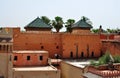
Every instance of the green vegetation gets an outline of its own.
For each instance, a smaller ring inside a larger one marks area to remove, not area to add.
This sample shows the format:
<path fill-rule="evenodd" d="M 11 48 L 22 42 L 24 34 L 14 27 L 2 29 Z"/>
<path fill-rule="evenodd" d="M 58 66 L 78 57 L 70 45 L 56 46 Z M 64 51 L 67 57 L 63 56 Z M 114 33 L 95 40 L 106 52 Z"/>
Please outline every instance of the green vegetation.
<path fill-rule="evenodd" d="M 97 66 L 107 64 L 111 61 L 114 63 L 120 63 L 120 56 L 117 55 L 112 57 L 109 52 L 106 52 L 105 55 L 104 55 L 98 59 L 98 61 L 91 60 L 90 64 L 94 66 Z"/>
<path fill-rule="evenodd" d="M 56 15 L 55 20 L 52 20 L 52 26 L 55 28 L 58 33 L 61 28 L 62 28 L 64 23 L 61 17 L 57 16 Z"/>
<path fill-rule="evenodd" d="M 118 33 L 120 30 L 120 29 L 116 28 L 117 29 L 109 29 L 109 28 L 105 30 L 103 28 L 102 31 L 103 29 L 102 33 Z M 99 33 L 99 29 L 92 29 L 91 32 L 95 33 Z"/>
<path fill-rule="evenodd" d="M 50 20 L 47 16 L 41 16 L 41 18 L 46 24 L 51 25 L 55 28 L 58 33 L 60 29 L 64 26 L 65 26 L 67 31 L 65 32 L 70 32 L 71 34 L 72 30 L 72 26 L 75 22 L 75 20 L 73 19 L 68 19 L 66 23 L 64 23 L 64 20 L 63 22 L 62 17 L 56 16 L 54 20 Z M 119 28 L 113 29 L 107 28 L 106 30 L 102 29 L 102 33 L 116 33 L 120 32 L 120 29 Z M 81 19 L 82 20 L 86 21 L 88 24 L 92 25 L 92 23 L 90 19 L 84 16 L 82 16 Z M 91 32 L 95 33 L 99 33 L 99 28 L 95 29 L 92 29 Z"/>
<path fill-rule="evenodd" d="M 94 33 L 98 33 L 99 31 L 99 29 L 92 29 L 91 31 Z"/>
<path fill-rule="evenodd" d="M 120 63 L 120 56 L 118 55 L 116 55 L 112 58 L 114 58 L 114 63 Z"/>
<path fill-rule="evenodd" d="M 84 16 L 83 17 L 82 15 L 81 20 L 83 20 L 89 24 L 90 25 L 92 25 L 93 24 L 91 20 L 88 18 Z"/>
<path fill-rule="evenodd" d="M 109 29 L 109 27 L 106 31 L 109 33 L 118 33 L 116 32 L 120 31 L 120 29 L 116 28 L 118 29 Z"/>
<path fill-rule="evenodd" d="M 46 16 L 41 16 L 41 18 L 46 24 L 50 25 L 50 21 L 52 21 Z"/>
<path fill-rule="evenodd" d="M 67 32 L 71 32 L 70 33 L 72 32 L 72 26 L 75 22 L 75 20 L 73 19 L 68 19 L 65 26 L 67 30 Z"/>

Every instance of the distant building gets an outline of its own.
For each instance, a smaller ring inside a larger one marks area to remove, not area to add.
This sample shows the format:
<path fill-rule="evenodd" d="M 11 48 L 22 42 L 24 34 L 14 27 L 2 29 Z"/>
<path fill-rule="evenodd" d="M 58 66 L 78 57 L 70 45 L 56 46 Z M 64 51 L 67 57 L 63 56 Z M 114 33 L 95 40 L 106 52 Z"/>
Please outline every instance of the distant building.
<path fill-rule="evenodd" d="M 13 44 L 13 40 L 12 33 L 13 35 L 12 31 L 13 32 L 11 28 L 2 28 L 0 31 L 0 78 L 12 78 L 12 67 L 13 69 L 12 60 L 12 54 L 13 46 L 12 48 Z"/>

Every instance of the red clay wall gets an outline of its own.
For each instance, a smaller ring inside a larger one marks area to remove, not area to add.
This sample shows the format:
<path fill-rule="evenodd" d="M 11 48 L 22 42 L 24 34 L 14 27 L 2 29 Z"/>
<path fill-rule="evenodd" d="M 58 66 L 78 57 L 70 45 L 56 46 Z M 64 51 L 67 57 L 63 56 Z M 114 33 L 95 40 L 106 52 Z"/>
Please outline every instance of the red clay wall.
<path fill-rule="evenodd" d="M 49 56 L 53 58 L 56 53 L 61 55 L 64 58 L 70 58 L 70 52 L 73 52 L 73 57 L 76 58 L 76 46 L 78 46 L 78 52 L 77 54 L 79 59 L 81 56 L 83 51 L 83 57 L 92 57 L 96 57 L 100 56 L 101 52 L 101 44 L 100 37 L 99 35 L 91 34 L 77 34 L 73 33 L 75 34 L 59 33 L 30 33 L 31 32 L 27 33 L 28 32 L 23 33 L 19 33 L 19 31 L 15 31 L 14 29 L 15 33 L 14 31 L 13 41 L 14 39 L 13 44 L 13 50 L 45 50 L 49 52 Z M 93 52 L 93 56 L 92 56 L 92 52 Z"/>
<path fill-rule="evenodd" d="M 20 28 L 16 28 L 16 30 L 14 27 L 13 31 L 14 35 L 13 33 L 13 50 L 45 50 L 49 52 L 49 57 L 54 58 L 55 58 L 54 54 L 59 54 L 62 56 L 60 57 L 66 58 L 70 58 L 71 52 L 73 52 L 73 58 L 77 58 L 78 55 L 78 58 L 81 58 L 82 56 L 83 55 L 83 57 L 96 57 L 101 56 L 102 52 L 104 53 L 106 50 L 110 50 L 112 54 L 119 54 L 120 50 L 119 48 L 120 44 L 116 43 L 103 43 L 102 44 L 101 39 L 105 39 L 114 40 L 114 35 L 108 35 L 110 36 L 102 34 L 101 35 L 97 34 L 84 33 L 80 34 L 80 33 L 78 34 L 74 33 L 68 34 L 70 33 L 49 33 L 27 32 L 20 32 Z M 82 53 L 83 51 L 83 54 Z"/>
<path fill-rule="evenodd" d="M 103 35 L 103 34 L 99 37 L 103 40 L 102 43 L 102 48 L 104 52 L 108 51 L 113 55 L 120 55 L 120 35 L 112 35 L 114 34 L 108 35 Z"/>
<path fill-rule="evenodd" d="M 28 32 L 22 33 L 15 33 L 19 31 L 17 31 L 14 32 L 13 41 L 13 50 L 45 50 L 49 52 L 49 56 L 53 58 L 55 53 L 60 54 L 61 56 L 62 50 L 61 41 L 61 37 L 59 33 L 57 34 L 58 33 L 51 34 L 53 33 L 26 33 Z"/>
<path fill-rule="evenodd" d="M 82 57 L 82 52 L 84 52 L 83 57 L 83 58 L 86 57 L 99 57 L 101 54 L 101 43 L 99 35 L 89 34 L 90 35 L 75 34 L 64 34 L 62 37 L 63 52 L 63 58 L 70 58 L 70 53 L 73 52 L 73 58 L 76 58 L 76 52 L 79 52 L 77 54 L 79 59 L 80 58 Z M 93 53 L 94 56 L 92 56 L 92 52 L 94 52 L 94 55 Z M 78 49 L 77 47 L 78 45 Z"/>
<path fill-rule="evenodd" d="M 112 34 L 100 34 L 100 39 L 109 39 L 113 40 L 114 39 L 114 35 Z"/>
<path fill-rule="evenodd" d="M 113 42 L 106 41 L 101 43 L 103 44 L 102 48 L 104 52 L 108 51 L 109 52 L 113 55 L 120 55 L 120 43 L 114 42 Z"/>
<path fill-rule="evenodd" d="M 43 66 L 49 64 L 47 63 L 48 57 L 48 53 L 41 53 L 43 54 L 39 53 L 13 53 L 13 66 Z M 27 56 L 30 56 L 30 60 L 27 60 Z M 15 56 L 17 56 L 17 60 L 14 60 Z M 40 60 L 40 56 L 42 56 L 42 60 Z"/>

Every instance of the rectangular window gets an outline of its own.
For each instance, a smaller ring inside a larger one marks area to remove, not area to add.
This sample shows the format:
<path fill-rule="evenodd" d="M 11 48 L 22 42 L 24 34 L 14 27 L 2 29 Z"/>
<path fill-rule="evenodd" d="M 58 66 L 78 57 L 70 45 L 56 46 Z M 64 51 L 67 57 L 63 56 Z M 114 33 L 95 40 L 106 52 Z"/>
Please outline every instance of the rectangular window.
<path fill-rule="evenodd" d="M 18 60 L 17 56 L 14 56 L 14 61 L 17 61 Z"/>
<path fill-rule="evenodd" d="M 30 60 L 30 56 L 27 56 L 27 60 Z"/>
<path fill-rule="evenodd" d="M 39 56 L 39 60 L 43 60 L 43 56 Z"/>

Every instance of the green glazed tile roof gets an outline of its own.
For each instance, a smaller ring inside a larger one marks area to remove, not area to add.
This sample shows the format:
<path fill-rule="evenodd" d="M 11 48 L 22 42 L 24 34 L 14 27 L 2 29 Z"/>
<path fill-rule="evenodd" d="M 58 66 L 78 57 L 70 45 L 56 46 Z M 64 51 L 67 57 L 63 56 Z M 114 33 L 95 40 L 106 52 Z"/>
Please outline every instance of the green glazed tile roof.
<path fill-rule="evenodd" d="M 41 20 L 38 16 L 37 18 L 27 25 L 26 24 L 25 28 L 29 27 L 28 28 L 30 27 L 31 28 L 53 28 L 51 26 L 43 22 L 42 19 Z"/>
<path fill-rule="evenodd" d="M 92 28 L 92 26 L 86 22 L 86 21 L 82 19 L 83 20 L 80 20 L 73 25 L 72 28 Z"/>

